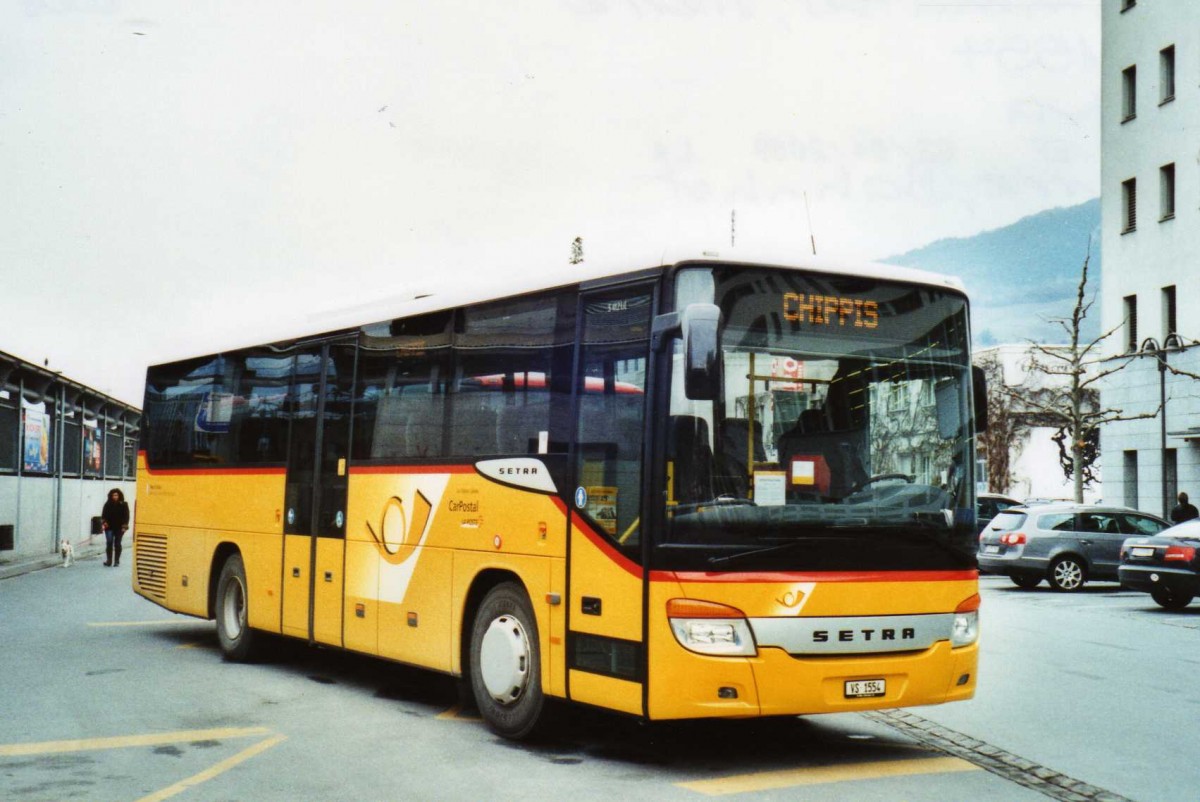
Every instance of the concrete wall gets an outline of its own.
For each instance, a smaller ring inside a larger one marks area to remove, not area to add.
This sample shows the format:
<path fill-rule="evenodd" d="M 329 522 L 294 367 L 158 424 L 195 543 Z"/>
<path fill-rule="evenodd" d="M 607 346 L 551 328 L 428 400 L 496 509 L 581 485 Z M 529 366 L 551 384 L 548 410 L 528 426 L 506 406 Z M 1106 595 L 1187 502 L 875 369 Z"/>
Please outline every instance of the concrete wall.
<path fill-rule="evenodd" d="M 1052 439 L 1057 429 L 1046 427 L 1035 427 L 1028 432 L 1021 445 L 1014 449 L 1012 472 L 1013 482 L 1008 494 L 1018 499 L 1041 498 L 1072 499 L 1074 495 L 1073 480 L 1066 477 L 1061 467 L 1059 445 Z M 1095 503 L 1102 497 L 1100 481 L 1084 486 L 1084 502 Z"/>
<path fill-rule="evenodd" d="M 109 490 L 118 486 L 124 493 L 132 511 L 136 487 L 133 480 L 64 478 L 62 482 L 58 527 L 55 526 L 55 508 L 58 482 L 54 477 L 2 475 L 0 479 L 0 524 L 15 525 L 13 551 L 0 551 L 0 562 L 53 554 L 62 540 L 69 540 L 76 545 L 88 542 L 91 518 L 100 514 Z M 97 534 L 97 538 L 102 543 L 103 536 Z"/>
<path fill-rule="evenodd" d="M 1150 418 L 1109 424 L 1102 432 L 1102 466 L 1107 502 L 1123 504 L 1160 516 L 1164 509 L 1162 478 L 1162 419 L 1157 413 L 1162 393 L 1156 359 L 1140 356 L 1105 382 L 1102 395 L 1105 406 L 1122 410 L 1126 414 L 1153 414 Z M 1167 373 L 1165 386 L 1166 396 L 1167 449 L 1175 449 L 1178 479 L 1176 488 L 1167 488 L 1166 509 L 1173 506 L 1172 496 L 1179 490 L 1185 491 L 1194 499 L 1200 499 L 1200 438 L 1200 430 L 1188 437 L 1181 434 L 1200 425 L 1200 382 L 1187 377 L 1177 377 Z M 1200 373 L 1200 347 L 1168 353 L 1168 364 L 1193 373 Z M 1126 486 L 1125 456 L 1126 451 L 1137 453 L 1136 499 Z"/>

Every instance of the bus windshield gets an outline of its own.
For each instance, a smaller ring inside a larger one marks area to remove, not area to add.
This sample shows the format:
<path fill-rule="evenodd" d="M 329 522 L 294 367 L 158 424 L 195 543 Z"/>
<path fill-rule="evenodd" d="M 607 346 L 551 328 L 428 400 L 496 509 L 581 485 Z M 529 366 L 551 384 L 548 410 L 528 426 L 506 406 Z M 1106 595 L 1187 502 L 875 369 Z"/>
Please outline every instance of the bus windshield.
<path fill-rule="evenodd" d="M 682 345 L 677 340 L 672 365 L 670 413 L 665 432 L 667 462 L 665 528 L 655 555 L 659 567 L 711 570 L 910 570 L 974 568 L 971 389 L 966 299 L 958 292 L 931 286 L 824 273 L 709 265 L 681 270 L 676 277 L 677 310 L 699 302 L 720 308 L 722 387 L 715 400 L 689 399 L 684 387 Z"/>

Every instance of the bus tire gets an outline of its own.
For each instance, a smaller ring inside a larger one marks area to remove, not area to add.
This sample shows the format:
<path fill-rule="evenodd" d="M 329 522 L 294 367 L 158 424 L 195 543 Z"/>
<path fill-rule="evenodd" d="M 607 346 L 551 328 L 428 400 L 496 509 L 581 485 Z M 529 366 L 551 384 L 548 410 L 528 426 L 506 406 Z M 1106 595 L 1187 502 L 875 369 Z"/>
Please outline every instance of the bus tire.
<path fill-rule="evenodd" d="M 248 625 L 248 596 L 245 569 L 241 554 L 234 553 L 224 562 L 218 580 L 215 602 L 215 616 L 218 639 L 223 658 L 232 662 L 252 662 L 257 652 L 258 636 Z"/>
<path fill-rule="evenodd" d="M 470 644 L 470 682 L 477 707 L 483 719 L 498 734 L 514 740 L 526 738 L 537 730 L 542 719 L 545 701 L 541 680 L 539 639 L 536 621 L 527 595 L 518 584 L 507 582 L 496 586 L 484 597 L 473 622 Z"/>

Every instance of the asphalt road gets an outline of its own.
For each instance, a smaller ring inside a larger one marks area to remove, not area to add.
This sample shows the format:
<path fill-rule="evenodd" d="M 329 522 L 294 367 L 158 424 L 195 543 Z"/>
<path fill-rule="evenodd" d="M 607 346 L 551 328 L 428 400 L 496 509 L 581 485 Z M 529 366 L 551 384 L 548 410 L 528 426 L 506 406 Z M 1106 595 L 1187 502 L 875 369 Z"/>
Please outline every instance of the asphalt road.
<path fill-rule="evenodd" d="M 774 721 L 642 725 L 620 717 L 580 710 L 564 710 L 558 729 L 538 743 L 515 744 L 496 738 L 476 718 L 458 711 L 453 684 L 445 678 L 368 658 L 283 642 L 271 663 L 248 666 L 222 662 L 210 623 L 171 614 L 131 594 L 126 565 L 114 571 L 89 558 L 68 569 L 53 568 L 0 581 L 0 670 L 4 716 L 0 720 L 0 798 L 20 800 L 569 799 L 691 799 L 732 794 L 755 799 L 847 800 L 1197 799 L 1200 764 L 1190 757 L 1200 731 L 1200 693 L 1195 682 L 1200 603 L 1182 613 L 1160 613 L 1149 599 L 1104 585 L 1072 596 L 1014 589 L 1004 579 L 984 578 L 983 658 L 979 696 L 964 704 L 863 715 L 836 715 Z"/>

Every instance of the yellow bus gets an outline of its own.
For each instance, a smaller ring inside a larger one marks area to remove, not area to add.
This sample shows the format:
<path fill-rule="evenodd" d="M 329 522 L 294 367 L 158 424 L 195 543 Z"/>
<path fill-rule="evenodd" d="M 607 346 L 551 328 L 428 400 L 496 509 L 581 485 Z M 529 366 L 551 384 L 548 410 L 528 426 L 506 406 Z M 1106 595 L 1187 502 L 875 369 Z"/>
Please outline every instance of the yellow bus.
<path fill-rule="evenodd" d="M 458 676 L 490 728 L 513 739 L 537 728 L 550 698 L 605 708 L 649 720 L 795 715 L 931 704 L 971 698 L 975 690 L 979 599 L 974 526 L 974 439 L 982 402 L 979 373 L 971 370 L 967 299 L 958 280 L 895 267 L 744 263 L 712 257 L 560 280 L 522 291 L 417 297 L 328 331 L 154 366 L 148 369 L 138 473 L 133 590 L 169 610 L 214 620 L 225 659 L 252 660 L 271 632 Z"/>

